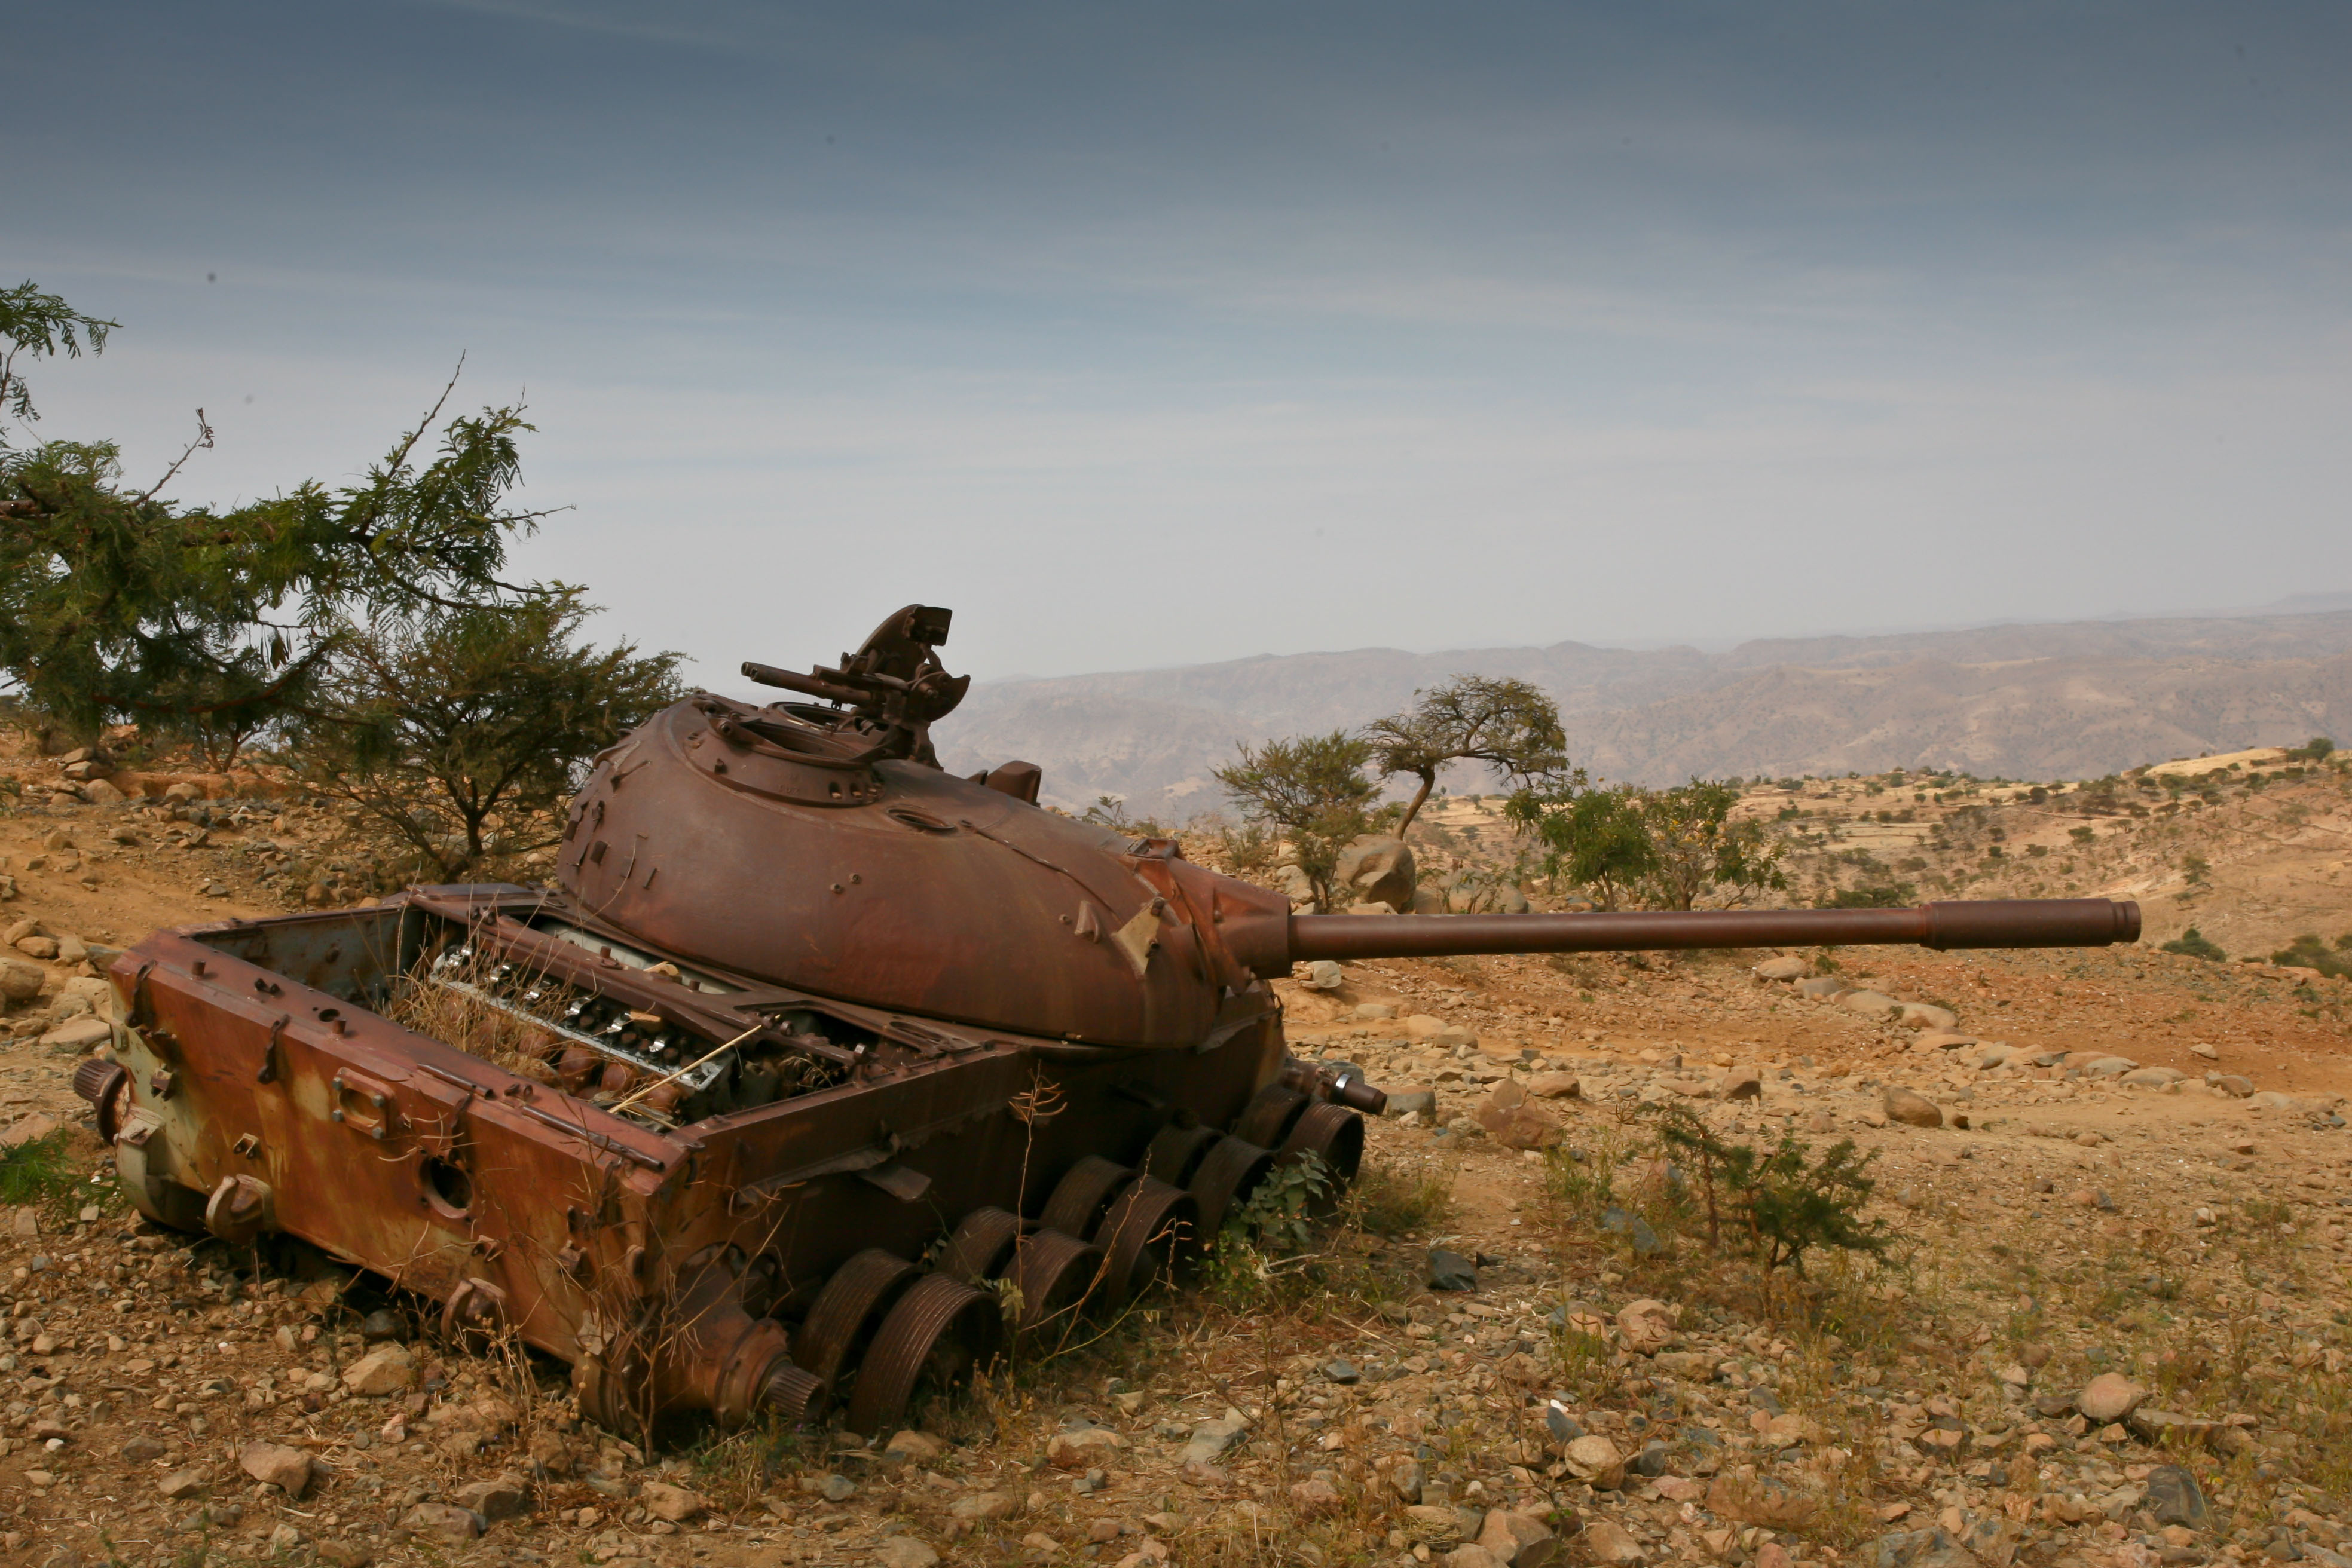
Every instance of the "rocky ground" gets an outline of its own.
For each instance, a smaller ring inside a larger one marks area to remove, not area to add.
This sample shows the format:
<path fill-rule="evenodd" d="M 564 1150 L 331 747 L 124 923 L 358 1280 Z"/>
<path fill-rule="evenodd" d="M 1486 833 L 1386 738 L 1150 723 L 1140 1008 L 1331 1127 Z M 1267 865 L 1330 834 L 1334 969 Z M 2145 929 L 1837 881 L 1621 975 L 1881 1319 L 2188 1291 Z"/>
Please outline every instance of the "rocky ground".
<path fill-rule="evenodd" d="M 279 907 L 366 870 L 347 825 L 285 801 L 47 802 L 37 790 L 0 821 L 16 988 L 0 1056 L 5 1352 L 0 1352 L 0 1563 L 562 1561 L 634 1564 L 1034 1563 L 1576 1563 L 1981 1568 L 2352 1559 L 2352 1408 L 2345 1245 L 2352 1177 L 2344 981 L 2152 951 L 1969 956 L 1901 952 L 1369 963 L 1284 984 L 1297 1050 L 1358 1063 L 1398 1093 L 1349 1207 L 1300 1246 L 1240 1250 L 1087 1343 L 1034 1349 L 986 1389 L 879 1446 L 772 1432 L 670 1432 L 650 1452 L 574 1419 L 561 1367 L 497 1346 L 457 1347 L 420 1332 L 410 1303 L 296 1247 L 257 1254 L 153 1231 L 127 1213 L 65 1082 L 108 1001 L 89 966 L 151 926 Z M 1689 1173 L 1658 1166 L 1654 1106 L 1682 1105 L 1733 1143 L 1853 1141 L 1876 1158 L 1869 1217 L 1895 1238 L 1884 1262 L 1819 1248 L 1801 1278 L 1709 1243 Z M 2160 819 L 2100 816 L 2116 877 L 2151 874 Z M 2273 839 L 2243 831 L 2248 875 L 2328 887 L 2324 844 L 2287 867 Z M 2240 860 L 2216 831 L 2203 906 L 2226 904 Z M 2284 797 L 2241 788 L 2204 811 L 2267 812 Z M 1874 798 L 1852 785 L 1849 834 Z"/>

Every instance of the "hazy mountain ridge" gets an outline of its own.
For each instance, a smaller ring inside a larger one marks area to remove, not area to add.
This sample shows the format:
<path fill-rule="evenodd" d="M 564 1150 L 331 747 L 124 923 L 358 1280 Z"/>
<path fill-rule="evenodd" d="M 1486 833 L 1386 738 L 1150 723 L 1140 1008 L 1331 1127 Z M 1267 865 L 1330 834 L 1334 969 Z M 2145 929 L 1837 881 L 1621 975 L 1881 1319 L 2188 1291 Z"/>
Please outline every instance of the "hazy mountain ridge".
<path fill-rule="evenodd" d="M 967 772 L 1015 755 L 1044 766 L 1047 796 L 1065 806 L 1119 794 L 1136 809 L 1183 816 L 1220 800 L 1211 772 L 1240 742 L 1360 723 L 1408 702 L 1413 691 L 1463 672 L 1528 679 L 1559 700 L 1575 758 L 1609 778 L 1663 783 L 1691 775 L 1825 773 L 1931 764 L 2021 777 L 2091 776 L 2155 758 L 2352 733 L 2352 611 L 2329 612 L 2001 626 L 1884 636 L 1758 640 L 1716 655 L 1681 647 L 1637 653 L 1574 643 L 1420 654 L 1389 648 L 1249 658 L 1190 667 L 979 685 L 937 737 L 948 765 Z"/>

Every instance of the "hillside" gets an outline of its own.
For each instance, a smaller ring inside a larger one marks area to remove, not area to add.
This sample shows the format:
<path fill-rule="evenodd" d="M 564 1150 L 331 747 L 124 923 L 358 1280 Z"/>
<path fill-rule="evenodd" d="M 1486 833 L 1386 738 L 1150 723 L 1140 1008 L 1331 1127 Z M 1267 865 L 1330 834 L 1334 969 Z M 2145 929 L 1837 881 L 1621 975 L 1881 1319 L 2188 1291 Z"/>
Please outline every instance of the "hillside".
<path fill-rule="evenodd" d="M 436 1306 L 285 1238 L 256 1249 L 157 1228 L 133 1217 L 71 1076 L 118 1004 L 87 945 L 133 942 L 151 928 L 352 899 L 384 883 L 380 847 L 335 814 L 290 797 L 88 803 L 0 738 L 1 899 L 21 988 L 0 1030 L 0 1152 L 15 1178 L 0 1253 L 18 1400 L 0 1446 L 0 1564 L 255 1563 L 395 1568 L 495 1561 L 641 1568 L 1093 1563 L 1100 1568 L 1723 1564 L 1727 1568 L 2140 1568 L 2341 1563 L 2352 1543 L 2344 1094 L 2352 1089 L 2352 979 L 2160 950 L 2190 920 L 2237 956 L 2347 927 L 2352 766 L 2220 757 L 2058 791 L 1906 774 L 1751 789 L 1742 805 L 1791 836 L 1792 903 L 1836 887 L 1913 885 L 1922 897 L 2109 891 L 2146 901 L 2151 942 L 2089 951 L 1808 950 L 1758 967 L 1759 952 L 1351 962 L 1332 991 L 1278 979 L 1293 1050 L 1360 1069 L 1396 1097 L 1370 1128 L 1359 1196 L 1302 1245 L 1213 1264 L 889 1437 L 677 1427 L 646 1448 L 583 1419 L 561 1363 L 438 1333 Z M 1860 1214 L 1889 1239 L 1886 1263 L 1825 1245 L 1806 1275 L 1765 1270 L 1675 1183 L 1657 1129 L 1670 1106 L 1736 1146 L 1855 1145 L 1874 1184 Z M 1493 803 L 1453 796 L 1414 831 L 1426 862 L 1510 852 Z M 1950 1010 L 1955 1030 L 1906 1027 L 1884 999 Z"/>
<path fill-rule="evenodd" d="M 1944 767 L 2017 778 L 2098 777 L 2153 757 L 2225 751 L 2352 730 L 2352 611 L 2314 613 L 2078 622 L 1874 636 L 1756 641 L 1717 654 L 1685 647 L 1638 652 L 1573 643 L 1419 654 L 1389 649 L 1252 658 L 1191 667 L 980 685 L 937 737 L 948 765 L 967 771 L 1017 755 L 1043 766 L 1048 800 L 1072 807 L 1114 793 L 1140 811 L 1182 818 L 1220 802 L 1210 771 L 1243 741 L 1360 723 L 1408 702 L 1413 691 L 1465 671 L 1528 680 L 1555 696 L 1578 759 L 1603 776 L 1656 784 L 1691 776 L 1872 772 L 1893 767 Z"/>

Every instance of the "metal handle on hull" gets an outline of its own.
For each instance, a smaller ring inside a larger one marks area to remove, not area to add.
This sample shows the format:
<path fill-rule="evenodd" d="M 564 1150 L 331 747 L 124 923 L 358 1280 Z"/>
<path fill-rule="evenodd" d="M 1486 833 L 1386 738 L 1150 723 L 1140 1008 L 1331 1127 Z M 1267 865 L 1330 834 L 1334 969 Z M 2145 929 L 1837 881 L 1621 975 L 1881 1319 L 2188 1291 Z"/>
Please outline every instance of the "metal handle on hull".
<path fill-rule="evenodd" d="M 2137 902 L 2091 899 L 1942 901 L 1914 908 L 1370 916 L 1294 915 L 1288 922 L 1291 962 L 1404 956 L 1829 945 L 1916 944 L 1939 949 L 2101 946 L 2138 940 L 2142 920 Z"/>

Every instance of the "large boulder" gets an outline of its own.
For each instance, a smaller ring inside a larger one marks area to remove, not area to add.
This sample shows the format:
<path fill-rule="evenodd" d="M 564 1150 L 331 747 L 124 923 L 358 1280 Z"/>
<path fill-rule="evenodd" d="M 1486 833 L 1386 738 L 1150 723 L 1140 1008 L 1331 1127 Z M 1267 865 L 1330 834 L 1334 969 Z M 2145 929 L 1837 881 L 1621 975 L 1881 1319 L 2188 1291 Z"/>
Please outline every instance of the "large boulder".
<path fill-rule="evenodd" d="M 1449 875 L 1443 883 L 1445 914 L 1527 913 L 1530 907 L 1525 894 L 1517 886 L 1487 872 L 1462 871 Z"/>
<path fill-rule="evenodd" d="M 1276 868 L 1273 880 L 1276 889 L 1287 897 L 1294 906 L 1313 904 L 1316 895 L 1313 882 L 1297 864 L 1285 864 Z"/>
<path fill-rule="evenodd" d="M 1884 1090 L 1883 1113 L 1892 1121 L 1926 1128 L 1935 1128 L 1944 1125 L 1942 1110 L 1931 1101 L 1911 1090 L 1891 1086 Z"/>
<path fill-rule="evenodd" d="M 1412 905 L 1417 873 L 1412 851 L 1402 841 L 1391 836 L 1369 835 L 1353 840 L 1342 852 L 1336 867 L 1335 883 L 1357 903 L 1384 903 L 1393 911 L 1405 911 Z"/>
<path fill-rule="evenodd" d="M 39 996 L 47 973 L 34 965 L 13 958 L 0 958 L 0 1002 L 19 1003 L 35 999 Z"/>

